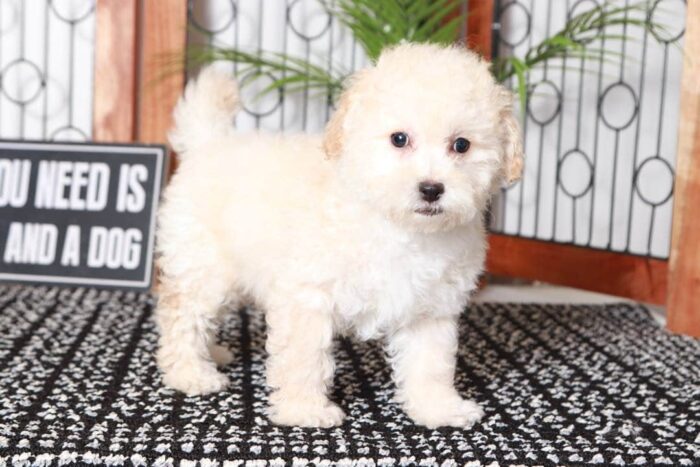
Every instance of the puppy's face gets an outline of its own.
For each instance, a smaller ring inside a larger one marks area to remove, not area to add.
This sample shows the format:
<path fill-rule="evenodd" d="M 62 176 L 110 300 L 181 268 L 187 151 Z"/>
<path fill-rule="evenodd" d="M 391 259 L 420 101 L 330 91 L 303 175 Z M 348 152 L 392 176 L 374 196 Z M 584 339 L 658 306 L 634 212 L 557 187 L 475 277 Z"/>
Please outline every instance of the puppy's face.
<path fill-rule="evenodd" d="M 522 165 L 522 150 L 518 126 L 512 114 L 512 94 L 494 82 L 486 64 L 468 50 L 425 45 L 402 45 L 384 53 L 374 68 L 363 70 L 354 76 L 326 130 L 325 149 L 329 157 L 336 158 L 341 180 L 354 196 L 367 202 L 368 209 L 377 209 L 385 216 L 411 230 L 428 231 L 445 230 L 471 221 L 484 210 L 491 194 L 500 184 L 518 178 Z"/>

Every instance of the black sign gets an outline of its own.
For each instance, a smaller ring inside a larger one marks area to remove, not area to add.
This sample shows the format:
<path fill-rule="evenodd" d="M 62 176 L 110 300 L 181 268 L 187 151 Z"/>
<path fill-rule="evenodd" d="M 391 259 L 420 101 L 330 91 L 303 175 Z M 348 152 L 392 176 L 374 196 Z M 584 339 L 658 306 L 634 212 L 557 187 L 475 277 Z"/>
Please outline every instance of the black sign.
<path fill-rule="evenodd" d="M 149 146 L 22 142 L 0 142 L 0 280 L 6 281 L 149 289 L 152 282 L 155 220 L 166 160 L 165 147 Z"/>

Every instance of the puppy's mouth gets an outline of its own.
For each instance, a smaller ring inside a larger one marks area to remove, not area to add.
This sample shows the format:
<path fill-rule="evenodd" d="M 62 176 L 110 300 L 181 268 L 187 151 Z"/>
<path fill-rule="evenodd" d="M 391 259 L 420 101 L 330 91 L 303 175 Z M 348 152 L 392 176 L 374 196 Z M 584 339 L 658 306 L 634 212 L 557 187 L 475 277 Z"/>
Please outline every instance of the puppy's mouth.
<path fill-rule="evenodd" d="M 421 215 L 428 216 L 434 216 L 442 214 L 444 211 L 443 207 L 437 206 L 426 206 L 418 208 L 417 207 L 414 212 Z"/>

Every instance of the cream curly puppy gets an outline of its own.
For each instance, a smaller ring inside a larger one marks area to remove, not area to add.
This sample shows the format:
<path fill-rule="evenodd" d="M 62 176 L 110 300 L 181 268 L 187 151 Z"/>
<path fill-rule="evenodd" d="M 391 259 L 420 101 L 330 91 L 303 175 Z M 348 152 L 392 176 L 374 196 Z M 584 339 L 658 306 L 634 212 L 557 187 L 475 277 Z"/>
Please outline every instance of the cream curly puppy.
<path fill-rule="evenodd" d="M 476 402 L 463 399 L 453 385 L 458 338 L 457 322 L 482 269 L 486 248 L 484 213 L 490 196 L 501 184 L 518 178 L 522 167 L 521 135 L 512 111 L 512 94 L 493 80 L 487 63 L 465 48 L 407 44 L 386 50 L 375 65 L 353 75 L 323 136 L 236 133 L 230 124 L 238 105 L 238 86 L 229 78 L 208 67 L 189 85 L 176 109 L 171 141 L 182 162 L 166 191 L 159 219 L 159 249 L 162 278 L 157 315 L 161 336 L 157 358 L 165 384 L 193 396 L 225 389 L 228 380 L 216 367 L 232 361 L 230 351 L 214 343 L 217 322 L 224 304 L 250 297 L 266 313 L 270 418 L 276 424 L 327 427 L 341 424 L 345 413 L 327 397 L 334 370 L 332 342 L 335 335 L 354 335 L 361 339 L 384 338 L 397 387 L 397 399 L 414 422 L 430 427 L 447 426 L 469 427 L 484 414 Z"/>

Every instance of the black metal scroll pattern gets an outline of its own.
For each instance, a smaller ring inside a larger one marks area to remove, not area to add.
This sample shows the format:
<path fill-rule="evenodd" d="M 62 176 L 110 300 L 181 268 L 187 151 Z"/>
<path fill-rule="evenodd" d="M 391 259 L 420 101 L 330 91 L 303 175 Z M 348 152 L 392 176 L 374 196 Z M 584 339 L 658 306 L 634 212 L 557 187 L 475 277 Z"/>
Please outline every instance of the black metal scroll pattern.
<path fill-rule="evenodd" d="M 669 81 L 669 62 L 682 54 L 679 47 L 684 33 L 683 28 L 674 28 L 654 36 L 648 31 L 644 33 L 640 46 L 633 50 L 627 40 L 591 39 L 591 47 L 612 48 L 621 54 L 612 68 L 601 59 L 563 60 L 563 71 L 552 70 L 546 63 L 540 73 L 528 77 L 528 103 L 524 120 L 525 139 L 527 144 L 526 175 L 521 182 L 503 190 L 495 202 L 490 227 L 495 232 L 562 243 L 570 243 L 593 248 L 663 258 L 668 257 L 668 246 L 652 248 L 655 236 L 670 233 L 670 226 L 657 222 L 657 213 L 660 208 L 670 209 L 673 191 L 675 153 L 663 153 L 662 142 L 675 141 L 675 127 L 664 123 L 666 118 L 677 119 L 677 107 L 672 107 L 667 98 L 670 88 L 680 86 L 679 81 Z M 533 45 L 533 18 L 547 17 L 545 35 L 553 34 L 552 18 L 553 0 L 497 0 L 494 25 L 494 51 L 501 56 L 516 54 Z M 656 15 L 663 10 L 677 12 L 686 0 L 655 0 L 647 19 L 657 22 Z M 566 0 L 566 17 L 582 12 L 603 0 Z M 583 113 L 582 101 L 593 88 L 597 97 L 596 111 L 591 115 Z M 575 136 L 564 135 L 564 114 L 575 117 Z M 641 132 L 655 133 L 655 147 L 640 146 Z M 570 219 L 570 236 L 561 235 L 563 215 Z M 545 171 L 543 163 L 549 157 L 556 157 L 555 170 Z M 602 131 L 610 132 L 612 143 L 609 147 L 600 144 Z M 632 242 L 633 234 L 646 236 L 645 246 Z M 534 105 L 534 101 L 543 95 L 549 96 L 548 105 Z M 607 230 L 607 239 L 592 234 L 601 227 Z M 638 66 L 641 71 L 637 77 L 629 73 L 629 66 Z M 546 183 L 554 184 L 554 188 L 545 194 Z M 543 216 L 544 207 L 551 207 L 550 215 Z M 615 115 L 610 112 L 611 104 L 616 106 Z M 632 4 L 627 0 L 618 0 L 620 4 Z M 564 199 L 570 208 L 562 209 Z M 511 29 L 505 30 L 510 19 Z M 662 60 L 650 60 L 651 55 Z"/>
<path fill-rule="evenodd" d="M 0 134 L 1 138 L 24 139 L 86 141 L 91 133 L 91 120 L 77 117 L 77 109 L 84 111 L 87 105 L 91 109 L 91 100 L 83 97 L 81 87 L 91 80 L 91 74 L 80 68 L 79 63 L 92 62 L 93 47 L 91 35 L 94 27 L 94 0 L 28 2 L 21 0 L 3 0 L 0 4 Z M 59 46 L 53 40 L 56 36 L 67 41 L 68 47 Z"/>
<path fill-rule="evenodd" d="M 266 15 L 280 16 L 281 12 L 274 9 L 284 5 L 283 17 L 284 21 L 283 28 L 278 32 L 282 37 L 282 46 L 277 52 L 288 54 L 290 37 L 303 42 L 301 58 L 308 60 L 312 57 L 312 45 L 327 43 L 327 64 L 329 71 L 334 59 L 334 30 L 337 26 L 331 15 L 324 11 L 322 21 L 318 20 L 311 24 L 304 21 L 303 14 L 306 8 L 320 6 L 319 0 L 287 0 L 283 2 L 275 2 L 274 8 L 264 8 L 264 1 L 257 1 L 257 12 L 252 19 L 256 23 L 253 28 L 257 36 L 258 49 L 262 48 L 265 21 Z M 241 17 L 238 0 L 188 0 L 188 20 L 190 25 L 188 43 L 194 45 L 214 44 L 237 48 L 241 48 Z M 251 96 L 243 101 L 243 111 L 254 119 L 257 129 L 265 119 L 268 127 L 272 124 L 281 130 L 285 129 L 289 121 L 284 112 L 289 110 L 287 104 L 290 96 L 286 96 L 283 89 L 267 97 L 259 99 Z M 307 82 L 302 91 L 303 95 L 299 116 L 301 129 L 308 130 L 309 102 L 317 96 L 312 96 Z M 268 73 L 262 77 L 263 85 L 286 76 L 283 71 L 278 74 Z M 329 116 L 332 105 L 332 97 L 330 91 L 324 96 L 327 103 L 325 118 Z M 253 72 L 239 76 L 243 88 L 253 76 Z M 211 21 L 212 8 L 221 15 L 215 22 Z M 233 64 L 234 74 L 239 72 L 239 64 Z M 355 68 L 355 59 L 353 55 L 351 68 Z M 279 119 L 277 125 L 270 119 Z"/>

